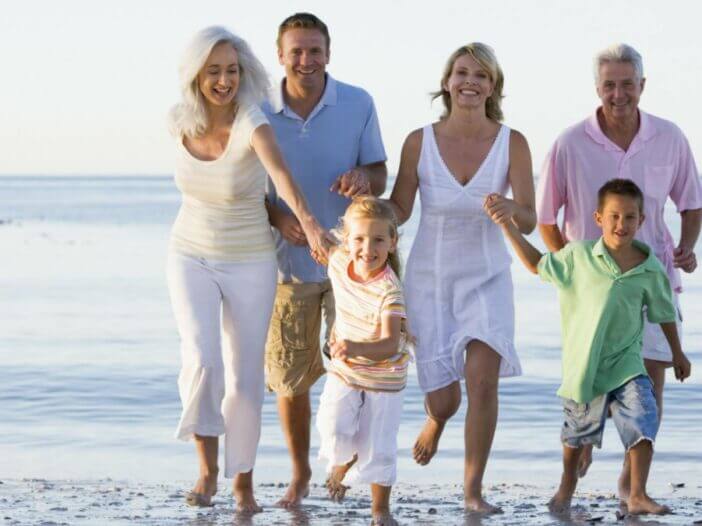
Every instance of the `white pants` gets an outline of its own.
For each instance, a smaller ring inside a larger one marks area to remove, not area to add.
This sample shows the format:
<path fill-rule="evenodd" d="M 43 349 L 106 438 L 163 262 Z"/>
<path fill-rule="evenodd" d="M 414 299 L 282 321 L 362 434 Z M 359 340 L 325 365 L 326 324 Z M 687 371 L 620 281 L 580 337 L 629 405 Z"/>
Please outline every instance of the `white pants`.
<path fill-rule="evenodd" d="M 644 328 L 642 338 L 643 342 L 642 349 L 642 355 L 644 359 L 654 360 L 664 362 L 672 362 L 672 351 L 659 324 L 649 323 L 644 313 Z M 682 342 L 682 324 L 681 313 L 679 303 L 679 295 L 673 291 L 673 298 L 677 314 L 676 324 L 680 341 Z"/>
<path fill-rule="evenodd" d="M 177 439 L 188 440 L 195 434 L 202 436 L 225 436 L 225 477 L 231 478 L 238 473 L 247 472 L 253 469 L 260 434 L 262 405 L 264 397 L 264 349 L 276 288 L 277 264 L 275 260 L 241 263 L 217 262 L 170 252 L 167 273 L 170 296 L 181 340 L 182 368 L 177 382 L 183 409 L 176 433 Z"/>
<path fill-rule="evenodd" d="M 348 386 L 334 374 L 328 374 L 321 397 L 316 422 L 321 438 L 319 458 L 327 460 L 327 472 L 331 473 L 332 467 L 348 463 L 356 453 L 358 459 L 343 481 L 350 483 L 371 483 L 386 486 L 392 486 L 396 479 L 397 439 L 401 416 L 404 391 L 396 392 L 378 392 L 357 390 Z"/>

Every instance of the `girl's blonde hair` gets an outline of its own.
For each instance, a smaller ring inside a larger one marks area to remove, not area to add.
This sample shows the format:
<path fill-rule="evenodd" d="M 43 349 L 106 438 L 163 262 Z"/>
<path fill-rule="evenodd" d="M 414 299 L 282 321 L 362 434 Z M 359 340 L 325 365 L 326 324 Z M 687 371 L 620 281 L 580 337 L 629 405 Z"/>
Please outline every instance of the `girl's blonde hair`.
<path fill-rule="evenodd" d="M 385 220 L 390 228 L 390 235 L 394 240 L 398 240 L 398 222 L 392 207 L 386 201 L 373 196 L 356 196 L 352 201 L 341 218 L 340 227 L 341 234 L 345 238 L 348 234 L 346 227 L 347 221 L 355 218 Z M 388 263 L 397 276 L 400 276 L 401 267 L 399 255 L 397 248 L 393 251 L 388 253 Z"/>
<path fill-rule="evenodd" d="M 471 56 L 480 66 L 486 70 L 493 84 L 493 92 L 486 102 L 485 109 L 487 118 L 500 123 L 503 119 L 501 104 L 503 97 L 504 76 L 493 49 L 488 45 L 478 42 L 473 42 L 459 48 L 451 54 L 445 66 L 438 91 L 432 93 L 432 99 L 441 98 L 445 108 L 442 119 L 448 117 L 452 108 L 450 94 L 444 87 L 451 75 L 456 60 L 462 56 L 467 55 Z"/>

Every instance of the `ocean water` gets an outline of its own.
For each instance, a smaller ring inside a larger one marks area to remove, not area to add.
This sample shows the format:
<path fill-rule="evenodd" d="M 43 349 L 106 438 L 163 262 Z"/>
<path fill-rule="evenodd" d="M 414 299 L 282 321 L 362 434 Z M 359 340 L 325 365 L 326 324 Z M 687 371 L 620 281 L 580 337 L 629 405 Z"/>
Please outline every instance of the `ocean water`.
<path fill-rule="evenodd" d="M 0 477 L 92 480 L 106 478 L 139 481 L 190 481 L 197 471 L 192 444 L 175 440 L 172 435 L 180 413 L 176 382 L 179 365 L 178 336 L 169 303 L 164 268 L 170 227 L 181 200 L 170 177 L 36 177 L 0 177 L 0 430 Z M 513 267 L 517 316 L 516 343 L 525 375 L 501 381 L 499 420 L 485 484 L 525 482 L 557 483 L 560 466 L 561 407 L 555 393 L 560 377 L 559 316 L 555 292 L 515 263 Z M 671 482 L 685 482 L 688 488 L 702 487 L 702 417 L 702 271 L 684 277 L 685 293 L 680 297 L 685 320 L 683 344 L 693 364 L 693 377 L 681 386 L 669 373 L 663 425 L 658 438 L 650 486 L 662 490 Z M 411 446 L 424 421 L 423 400 L 412 371 L 406 395 L 400 438 L 399 481 L 456 484 L 462 481 L 463 421 L 467 404 L 465 397 L 460 411 L 447 426 L 439 453 L 428 467 L 418 467 L 411 459 Z M 274 395 L 267 394 L 255 477 L 257 482 L 280 482 L 288 479 L 289 463 L 277 420 Z M 602 450 L 595 453 L 595 462 L 585 483 L 615 488 L 615 475 L 620 465 L 622 448 L 613 425 L 608 425 Z M 401 249 L 406 256 L 417 228 L 418 209 L 411 222 L 402 229 Z M 666 212 L 675 237 L 679 233 L 680 221 L 673 208 Z M 323 481 L 322 464 L 313 462 L 314 481 Z M 320 380 L 313 390 L 313 411 L 323 384 Z M 313 429 L 312 453 L 315 457 L 319 438 Z"/>

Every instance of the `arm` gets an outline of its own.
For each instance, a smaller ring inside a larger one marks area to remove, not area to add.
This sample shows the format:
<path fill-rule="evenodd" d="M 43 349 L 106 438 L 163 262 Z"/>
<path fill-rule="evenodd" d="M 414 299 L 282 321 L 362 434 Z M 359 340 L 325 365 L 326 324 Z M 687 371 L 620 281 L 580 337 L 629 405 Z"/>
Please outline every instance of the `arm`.
<path fill-rule="evenodd" d="M 295 215 L 310 245 L 311 251 L 326 256 L 326 246 L 328 242 L 325 232 L 310 212 L 306 201 L 284 162 L 282 155 L 278 147 L 271 126 L 266 124 L 256 128 L 252 134 L 251 143 L 256 154 L 273 181 L 277 191 L 290 207 Z"/>
<path fill-rule="evenodd" d="M 290 243 L 296 246 L 306 246 L 307 242 L 305 234 L 299 222 L 295 216 L 288 213 L 276 205 L 266 199 L 265 204 L 268 214 L 270 224 L 278 230 L 283 238 Z"/>
<path fill-rule="evenodd" d="M 505 220 L 501 225 L 505 235 L 510 241 L 516 253 L 526 268 L 534 274 L 538 273 L 537 266 L 543 255 L 533 246 L 529 243 L 512 221 Z M 487 201 L 492 197 L 489 195 Z"/>
<path fill-rule="evenodd" d="M 355 342 L 347 340 L 335 340 L 330 343 L 330 351 L 332 358 L 345 359 L 360 356 L 375 361 L 381 361 L 390 358 L 398 353 L 403 318 L 399 316 L 394 316 L 387 314 L 383 314 L 381 318 L 381 335 L 378 340 L 371 342 Z"/>
<path fill-rule="evenodd" d="M 563 248 L 566 244 L 560 229 L 557 224 L 545 224 L 539 223 L 538 226 L 540 235 L 550 252 L 555 252 Z"/>
<path fill-rule="evenodd" d="M 660 323 L 660 326 L 671 348 L 673 359 L 673 365 L 676 378 L 682 382 L 691 375 L 691 364 L 682 350 L 675 322 Z"/>
<path fill-rule="evenodd" d="M 349 198 L 353 197 L 357 195 L 370 194 L 377 196 L 381 195 L 385 190 L 387 178 L 387 170 L 385 161 L 378 162 L 356 167 L 346 172 L 338 177 L 329 190 Z"/>
<path fill-rule="evenodd" d="M 702 221 L 702 209 L 694 209 L 681 212 L 681 232 L 679 244 L 674 251 L 674 266 L 688 273 L 692 272 L 696 269 L 697 263 L 694 248 L 699 237 Z"/>
<path fill-rule="evenodd" d="M 406 222 L 411 215 L 419 183 L 417 172 L 417 166 L 421 149 L 422 135 L 422 130 L 415 130 L 408 135 L 403 146 L 397 177 L 389 202 L 393 208 L 399 224 Z"/>

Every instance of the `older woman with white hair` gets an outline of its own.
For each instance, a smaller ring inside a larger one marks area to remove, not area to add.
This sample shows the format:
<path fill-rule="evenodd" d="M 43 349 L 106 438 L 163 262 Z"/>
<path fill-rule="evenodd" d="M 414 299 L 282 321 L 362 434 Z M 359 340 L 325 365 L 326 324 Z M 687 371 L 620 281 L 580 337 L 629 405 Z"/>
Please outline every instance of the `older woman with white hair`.
<path fill-rule="evenodd" d="M 264 202 L 267 173 L 297 217 L 312 249 L 325 253 L 326 234 L 309 211 L 308 206 L 285 165 L 269 124 L 257 105 L 268 88 L 267 75 L 245 41 L 222 27 L 209 27 L 197 33 L 186 50 L 180 70 L 183 100 L 171 112 L 171 126 L 177 145 L 175 182 L 182 194 L 182 204 L 172 231 L 168 264 L 169 291 L 181 340 L 182 367 L 178 383 L 183 409 L 176 435 L 180 440 L 195 439 L 201 477 L 185 498 L 190 505 L 209 506 L 218 484 L 218 435 L 225 435 L 225 477 L 234 478 L 234 493 L 239 511 L 261 511 L 253 495 L 252 474 L 260 432 L 262 406 L 264 395 L 264 346 L 275 294 L 277 266 L 273 239 Z"/>
<path fill-rule="evenodd" d="M 702 218 L 702 190 L 696 165 L 686 138 L 675 124 L 642 111 L 638 105 L 645 86 L 641 55 L 631 45 L 615 44 L 599 52 L 594 59 L 595 88 L 601 104 L 591 116 L 564 131 L 555 142 L 544 163 L 537 194 L 537 208 L 540 232 L 549 250 L 556 251 L 572 240 L 595 239 L 601 234 L 592 216 L 597 207 L 597 189 L 612 178 L 632 179 L 645 193 L 644 213 L 646 218 L 636 237 L 649 245 L 667 270 L 671 286 L 676 295 L 683 290 L 679 269 L 691 273 L 697 266 L 694 248 L 699 235 Z M 642 352 L 647 370 L 653 383 L 660 416 L 662 409 L 665 370 L 673 364 L 671 350 L 659 326 L 645 322 Z M 681 229 L 677 245 L 664 221 L 664 206 L 670 196 L 681 216 Z M 619 486 L 621 498 L 625 501 L 629 492 L 629 468 L 626 459 Z M 580 459 L 580 476 L 584 475 L 591 461 L 591 446 Z M 562 227 L 556 225 L 560 208 L 564 208 Z"/>

